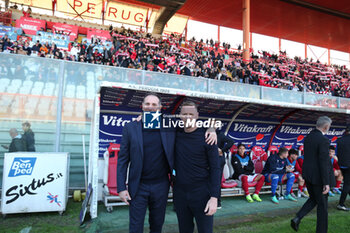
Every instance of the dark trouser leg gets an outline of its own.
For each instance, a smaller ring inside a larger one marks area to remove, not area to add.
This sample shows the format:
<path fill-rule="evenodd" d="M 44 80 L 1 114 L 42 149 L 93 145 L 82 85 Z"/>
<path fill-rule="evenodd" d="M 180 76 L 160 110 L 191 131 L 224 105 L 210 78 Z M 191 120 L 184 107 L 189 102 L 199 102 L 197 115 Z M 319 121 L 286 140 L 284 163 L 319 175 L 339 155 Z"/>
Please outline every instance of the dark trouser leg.
<path fill-rule="evenodd" d="M 162 227 L 164 222 L 166 209 L 169 190 L 169 181 L 159 183 L 151 185 L 149 201 L 149 215 L 150 233 L 161 233 L 162 231 Z"/>
<path fill-rule="evenodd" d="M 317 225 L 316 232 L 319 233 L 327 232 L 328 226 L 328 200 L 327 196 L 322 194 L 323 189 L 323 185 L 313 185 L 306 181 L 306 185 L 308 189 L 310 197 L 309 198 L 297 214 L 297 217 L 302 218 L 307 214 L 317 205 Z"/>
<path fill-rule="evenodd" d="M 307 182 L 306 181 L 306 185 L 309 193 L 309 197 L 307 201 L 306 201 L 302 207 L 298 212 L 297 215 L 300 219 L 307 215 L 316 205 L 317 204 L 315 198 L 316 193 L 315 195 L 316 188 L 311 184 Z"/>
<path fill-rule="evenodd" d="M 143 232 L 144 224 L 144 220 L 148 204 L 149 191 L 148 190 L 148 185 L 141 183 L 140 184 L 138 190 L 136 194 L 132 199 L 130 202 L 129 213 L 129 232 L 132 233 L 141 233 Z"/>
<path fill-rule="evenodd" d="M 326 233 L 328 230 L 328 196 L 321 193 L 320 194 L 317 198 L 318 198 L 317 209 L 317 225 L 316 232 L 319 233 Z"/>
<path fill-rule="evenodd" d="M 223 171 L 225 163 L 225 157 L 223 156 L 219 156 L 219 160 L 221 171 L 220 182 L 219 182 L 221 185 L 222 174 L 223 176 Z M 218 204 L 219 206 L 219 202 L 221 205 L 221 186 L 220 184 L 219 191 Z"/>
<path fill-rule="evenodd" d="M 213 216 L 207 216 L 204 211 L 207 203 L 210 198 L 210 195 L 209 190 L 207 186 L 203 186 L 192 190 L 190 198 L 190 202 L 189 204 L 190 208 L 192 211 L 195 218 L 198 231 L 198 233 L 212 233 L 213 231 Z"/>
<path fill-rule="evenodd" d="M 179 232 L 182 233 L 193 233 L 194 227 L 193 217 L 194 217 L 192 212 L 190 208 L 189 207 L 189 201 L 187 197 L 192 194 L 189 194 L 183 189 L 175 185 L 174 188 L 174 204 L 176 211 L 178 222 Z"/>
<path fill-rule="evenodd" d="M 346 169 L 341 169 L 344 179 L 343 177 L 344 184 L 343 185 L 342 191 L 339 202 L 339 205 L 344 206 L 347 195 L 350 194 L 350 168 Z"/>

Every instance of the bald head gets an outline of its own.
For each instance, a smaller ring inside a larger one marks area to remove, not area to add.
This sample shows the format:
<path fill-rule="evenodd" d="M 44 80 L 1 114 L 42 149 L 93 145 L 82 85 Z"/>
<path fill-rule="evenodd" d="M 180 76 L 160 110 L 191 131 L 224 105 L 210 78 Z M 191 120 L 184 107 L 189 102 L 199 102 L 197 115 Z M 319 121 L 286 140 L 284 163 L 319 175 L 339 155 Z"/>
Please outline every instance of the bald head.
<path fill-rule="evenodd" d="M 11 138 L 15 138 L 18 134 L 18 133 L 17 129 L 13 128 L 12 127 L 9 131 L 9 133 L 11 137 Z"/>

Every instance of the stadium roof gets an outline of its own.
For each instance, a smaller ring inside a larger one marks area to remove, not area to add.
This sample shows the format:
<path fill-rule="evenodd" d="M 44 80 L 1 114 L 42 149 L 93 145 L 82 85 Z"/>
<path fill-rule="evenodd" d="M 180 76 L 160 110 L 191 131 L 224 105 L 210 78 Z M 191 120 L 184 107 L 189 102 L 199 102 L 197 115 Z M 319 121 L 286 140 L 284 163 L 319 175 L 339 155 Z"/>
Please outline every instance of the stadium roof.
<path fill-rule="evenodd" d="M 348 0 L 307 0 L 303 1 L 299 0 L 250 0 L 251 12 L 250 28 L 251 32 L 280 38 L 346 52 L 350 52 L 350 5 Z M 187 0 L 177 13 L 189 16 L 194 20 L 237 29 L 242 29 L 242 0 Z M 165 2 L 179 2 L 168 0 L 142 0 L 138 1 L 134 0 L 123 1 L 125 2 L 158 8 L 157 4 L 161 5 Z"/>

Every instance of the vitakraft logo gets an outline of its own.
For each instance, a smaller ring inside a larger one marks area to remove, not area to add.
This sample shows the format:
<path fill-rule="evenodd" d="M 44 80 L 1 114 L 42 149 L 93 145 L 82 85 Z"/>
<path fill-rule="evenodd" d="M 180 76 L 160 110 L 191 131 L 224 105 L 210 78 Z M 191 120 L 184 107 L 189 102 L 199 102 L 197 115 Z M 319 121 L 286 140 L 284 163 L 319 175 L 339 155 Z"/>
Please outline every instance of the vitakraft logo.
<path fill-rule="evenodd" d="M 33 171 L 34 166 L 36 161 L 36 158 L 14 158 L 8 177 L 14 177 L 24 175 L 31 175 Z"/>
<path fill-rule="evenodd" d="M 160 120 L 161 113 L 158 111 L 154 112 L 144 112 L 143 115 L 143 125 L 145 129 L 160 129 L 161 125 Z"/>

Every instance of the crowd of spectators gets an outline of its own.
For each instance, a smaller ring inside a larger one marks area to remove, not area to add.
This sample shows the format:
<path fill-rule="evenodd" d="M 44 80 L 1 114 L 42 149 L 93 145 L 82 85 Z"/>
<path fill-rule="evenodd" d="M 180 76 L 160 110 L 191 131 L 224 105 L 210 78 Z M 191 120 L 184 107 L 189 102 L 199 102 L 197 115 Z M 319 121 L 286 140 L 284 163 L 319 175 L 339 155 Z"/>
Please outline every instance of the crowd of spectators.
<path fill-rule="evenodd" d="M 59 49 L 55 44 L 44 43 L 42 44 L 38 41 L 30 41 L 24 37 L 17 41 L 12 41 L 6 36 L 0 40 L 0 51 L 4 52 L 81 62 L 85 62 L 120 67 L 146 70 L 165 73 L 177 74 L 236 82 L 247 83 L 291 90 L 312 92 L 321 94 L 345 97 L 350 98 L 350 88 L 349 81 L 350 71 L 344 66 L 329 66 L 316 61 L 298 58 L 289 58 L 282 50 L 279 55 L 269 53 L 261 50 L 256 54 L 251 53 L 251 58 L 248 62 L 242 59 L 240 47 L 233 49 L 226 43 L 221 44 L 212 40 L 197 41 L 193 38 L 187 42 L 180 36 L 172 34 L 165 37 L 157 38 L 148 33 L 122 28 L 117 29 L 110 27 L 111 40 L 106 42 L 96 38 L 79 43 L 75 40 L 69 44 L 68 50 Z"/>

